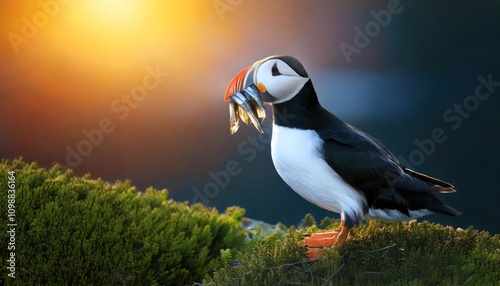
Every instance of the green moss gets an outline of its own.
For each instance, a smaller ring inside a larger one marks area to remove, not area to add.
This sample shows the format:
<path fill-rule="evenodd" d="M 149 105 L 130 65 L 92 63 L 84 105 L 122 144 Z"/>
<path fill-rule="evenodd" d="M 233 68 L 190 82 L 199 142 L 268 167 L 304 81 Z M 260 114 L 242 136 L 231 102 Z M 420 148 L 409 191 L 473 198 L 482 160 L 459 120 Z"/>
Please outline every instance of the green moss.
<path fill-rule="evenodd" d="M 300 223 L 301 229 L 287 229 L 282 225 L 275 226 L 243 218 L 244 210 L 237 207 L 228 208 L 223 214 L 199 204 L 193 205 L 168 200 L 168 191 L 150 188 L 143 192 L 137 191 L 128 181 L 111 184 L 89 176 L 77 177 L 71 171 L 63 172 L 56 166 L 48 170 L 17 160 L 0 162 L 0 185 L 7 186 L 8 171 L 16 171 L 16 280 L 7 277 L 6 259 L 11 251 L 6 248 L 9 236 L 4 227 L 0 233 L 2 265 L 0 275 L 10 285 L 184 285 L 205 279 L 204 286 L 215 285 L 500 285 L 500 236 L 477 231 L 471 227 L 464 230 L 423 222 L 385 224 L 380 222 L 372 221 L 356 229 L 341 250 L 328 249 L 320 260 L 311 262 L 305 258 L 306 249 L 298 244 L 306 233 L 338 227 L 339 221 L 325 217 L 319 224 L 310 214 Z M 7 195 L 0 197 L 0 212 L 5 219 L 7 212 Z"/>
<path fill-rule="evenodd" d="M 327 250 L 321 260 L 309 262 L 305 257 L 305 248 L 298 246 L 305 233 L 318 230 L 317 226 L 311 226 L 307 231 L 291 228 L 284 238 L 277 235 L 271 236 L 260 245 L 249 251 L 240 253 L 238 257 L 239 265 L 235 267 L 228 265 L 210 277 L 206 277 L 204 285 L 419 285 L 500 285 L 500 236 L 478 231 L 471 227 L 465 230 L 453 228 L 427 222 L 406 222 L 387 224 L 375 221 L 371 221 L 354 231 L 340 251 L 333 248 Z M 338 221 L 327 219 L 321 222 L 322 226 L 338 225 Z M 302 224 L 306 225 L 315 219 L 307 215 Z"/>
<path fill-rule="evenodd" d="M 231 259 L 236 250 L 244 248 L 245 236 L 241 222 L 244 210 L 234 207 L 227 210 L 225 214 L 219 214 L 215 209 L 168 200 L 168 191 L 148 189 L 143 193 L 139 192 L 127 182 L 106 183 L 99 179 L 93 180 L 90 176 L 76 177 L 70 170 L 64 173 L 56 166 L 48 170 L 39 168 L 34 164 L 27 164 L 19 159 L 12 162 L 3 160 L 0 165 L 0 185 L 7 186 L 8 171 L 15 171 L 16 181 L 16 280 L 7 277 L 7 267 L 1 267 L 0 272 L 2 279 L 8 279 L 9 284 L 28 285 L 182 285 L 198 281 Z M 10 253 L 7 249 L 8 235 L 5 229 L 0 234 L 0 256 L 4 262 Z M 0 212 L 4 217 L 7 213 L 7 196 L 0 197 Z"/>

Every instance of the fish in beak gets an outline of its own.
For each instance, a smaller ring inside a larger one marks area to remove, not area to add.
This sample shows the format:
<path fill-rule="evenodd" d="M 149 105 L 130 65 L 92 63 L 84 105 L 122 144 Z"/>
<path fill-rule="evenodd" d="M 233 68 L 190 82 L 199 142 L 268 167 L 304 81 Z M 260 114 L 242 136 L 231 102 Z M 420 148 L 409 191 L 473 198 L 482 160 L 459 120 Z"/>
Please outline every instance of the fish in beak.
<path fill-rule="evenodd" d="M 262 122 L 266 117 L 265 110 L 259 89 L 257 87 L 254 82 L 254 74 L 255 68 L 254 66 L 250 66 L 238 73 L 231 81 L 226 90 L 224 101 L 230 103 L 229 107 L 230 117 L 230 133 L 232 134 L 236 133 L 239 128 L 239 121 L 240 119 L 247 125 L 251 122 L 260 133 L 263 133 Z"/>

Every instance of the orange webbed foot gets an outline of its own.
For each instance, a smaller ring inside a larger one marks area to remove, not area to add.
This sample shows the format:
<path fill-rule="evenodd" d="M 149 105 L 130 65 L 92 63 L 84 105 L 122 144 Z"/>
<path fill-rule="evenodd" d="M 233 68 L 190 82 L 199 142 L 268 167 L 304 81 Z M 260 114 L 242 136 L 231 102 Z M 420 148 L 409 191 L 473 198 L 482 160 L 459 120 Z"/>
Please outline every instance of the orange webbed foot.
<path fill-rule="evenodd" d="M 310 236 L 305 238 L 301 241 L 301 245 L 303 246 L 312 247 L 329 247 L 335 244 L 337 240 L 338 236 L 340 232 L 337 229 L 336 231 L 324 232 L 319 233 L 315 233 Z"/>
<path fill-rule="evenodd" d="M 317 260 L 323 255 L 324 251 L 324 247 L 329 247 L 334 246 L 340 248 L 344 243 L 349 234 L 350 228 L 345 227 L 342 222 L 338 229 L 334 231 L 315 233 L 310 236 L 303 239 L 300 244 L 303 246 L 308 247 L 308 250 L 306 254 L 309 260 Z"/>
<path fill-rule="evenodd" d="M 322 248 L 308 248 L 308 250 L 306 253 L 306 255 L 310 262 L 311 261 L 318 260 L 323 254 L 324 253 L 324 249 Z"/>

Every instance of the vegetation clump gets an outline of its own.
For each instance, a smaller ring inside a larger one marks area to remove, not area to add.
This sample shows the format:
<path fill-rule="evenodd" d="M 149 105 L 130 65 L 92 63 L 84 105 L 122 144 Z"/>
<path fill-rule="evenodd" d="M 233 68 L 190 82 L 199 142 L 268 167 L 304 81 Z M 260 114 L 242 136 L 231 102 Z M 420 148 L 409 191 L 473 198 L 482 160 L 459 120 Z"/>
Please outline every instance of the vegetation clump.
<path fill-rule="evenodd" d="M 237 257 L 238 265 L 227 265 L 212 276 L 205 279 L 204 286 L 227 285 L 500 285 L 500 235 L 492 236 L 486 232 L 481 232 L 471 227 L 467 229 L 457 229 L 427 222 L 404 222 L 388 224 L 376 221 L 371 221 L 357 229 L 340 250 L 333 248 L 325 250 L 324 256 L 316 261 L 308 261 L 305 256 L 306 249 L 298 245 L 304 236 L 318 229 L 312 216 L 308 214 L 300 225 L 306 226 L 311 225 L 306 229 L 290 228 L 283 238 L 278 234 L 272 235 L 250 251 L 240 253 Z M 335 228 L 339 221 L 326 218 L 319 224 L 324 228 Z"/>
<path fill-rule="evenodd" d="M 8 171 L 15 171 L 15 222 L 17 223 L 15 241 L 16 274 L 14 279 L 7 276 L 9 272 L 4 263 L 11 251 L 6 247 L 10 236 L 5 230 L 0 233 L 2 265 L 0 272 L 2 280 L 8 279 L 9 285 L 185 285 L 201 279 L 223 265 L 223 259 L 230 260 L 232 254 L 245 246 L 245 236 L 241 222 L 245 210 L 236 207 L 228 208 L 224 214 L 197 204 L 180 203 L 169 200 L 167 191 L 150 188 L 143 193 L 138 191 L 127 182 L 106 183 L 100 179 L 94 180 L 88 175 L 81 177 L 74 176 L 72 171 L 62 172 L 58 166 L 48 169 L 38 168 L 36 164 L 28 164 L 19 159 L 11 162 L 4 160 L 0 163 L 0 185 L 7 186 Z M 7 196 L 0 196 L 0 212 L 4 217 L 7 213 Z"/>
<path fill-rule="evenodd" d="M 298 227 L 288 228 L 281 224 L 275 225 L 243 218 L 244 210 L 237 207 L 228 208 L 223 214 L 199 204 L 192 205 L 169 200 L 167 191 L 150 188 L 140 193 L 128 181 L 111 184 L 89 176 L 75 177 L 71 170 L 62 172 L 57 165 L 47 170 L 17 159 L 13 161 L 1 160 L 0 165 L 0 185 L 8 186 L 9 172 L 15 172 L 15 250 L 9 248 L 10 234 L 5 230 L 0 232 L 0 256 L 4 258 L 0 274 L 6 285 L 191 285 L 202 280 L 205 286 L 228 285 L 500 285 L 500 235 L 493 235 L 470 228 L 463 230 L 425 222 L 405 222 L 389 224 L 372 221 L 357 228 L 341 249 L 326 249 L 322 258 L 316 261 L 308 261 L 305 255 L 306 249 L 299 244 L 304 236 L 322 229 L 336 228 L 340 221 L 326 217 L 318 223 L 312 215 L 306 215 Z M 10 202 L 6 194 L 0 197 L 0 211 L 6 219 Z M 10 278 L 7 259 L 15 251 L 15 279 Z"/>

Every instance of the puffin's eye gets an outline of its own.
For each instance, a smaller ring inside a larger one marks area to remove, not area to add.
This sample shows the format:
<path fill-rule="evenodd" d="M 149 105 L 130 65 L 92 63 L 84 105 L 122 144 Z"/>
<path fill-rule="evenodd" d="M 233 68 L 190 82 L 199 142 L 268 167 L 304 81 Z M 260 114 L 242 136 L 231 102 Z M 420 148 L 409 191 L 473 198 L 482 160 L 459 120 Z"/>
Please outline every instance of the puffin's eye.
<path fill-rule="evenodd" d="M 272 76 L 277 76 L 282 75 L 279 71 L 277 65 L 277 63 L 274 63 L 273 67 L 272 65 Z"/>

